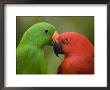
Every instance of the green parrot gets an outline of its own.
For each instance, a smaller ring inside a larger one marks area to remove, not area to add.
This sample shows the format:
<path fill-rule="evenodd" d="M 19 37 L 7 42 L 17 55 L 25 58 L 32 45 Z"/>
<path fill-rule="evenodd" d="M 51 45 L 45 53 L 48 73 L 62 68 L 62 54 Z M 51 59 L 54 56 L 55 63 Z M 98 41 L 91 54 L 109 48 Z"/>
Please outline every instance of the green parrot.
<path fill-rule="evenodd" d="M 52 44 L 52 40 L 56 40 L 54 39 L 57 38 L 57 34 L 56 30 L 54 26 L 48 23 L 44 22 L 39 22 L 41 23 L 37 23 L 31 26 L 24 34 L 18 46 L 17 45 L 16 54 L 16 74 L 48 74 L 50 73 L 48 65 L 46 59 L 45 61 L 44 52 L 44 48 L 45 46 L 50 44 L 50 45 Z"/>

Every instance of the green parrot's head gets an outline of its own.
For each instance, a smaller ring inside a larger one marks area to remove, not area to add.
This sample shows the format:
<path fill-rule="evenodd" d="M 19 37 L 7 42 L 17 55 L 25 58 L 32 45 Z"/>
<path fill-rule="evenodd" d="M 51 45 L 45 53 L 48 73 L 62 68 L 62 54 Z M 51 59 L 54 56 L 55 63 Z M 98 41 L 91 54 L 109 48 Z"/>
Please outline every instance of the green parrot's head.
<path fill-rule="evenodd" d="M 44 22 L 40 22 L 40 23 L 35 24 L 30 27 L 25 33 L 23 37 L 22 41 L 24 41 L 30 44 L 34 45 L 38 47 L 44 47 L 46 45 L 51 45 L 52 44 L 52 40 L 53 40 L 57 39 L 58 35 L 58 33 L 56 31 L 55 27 L 52 25 L 48 23 Z"/>

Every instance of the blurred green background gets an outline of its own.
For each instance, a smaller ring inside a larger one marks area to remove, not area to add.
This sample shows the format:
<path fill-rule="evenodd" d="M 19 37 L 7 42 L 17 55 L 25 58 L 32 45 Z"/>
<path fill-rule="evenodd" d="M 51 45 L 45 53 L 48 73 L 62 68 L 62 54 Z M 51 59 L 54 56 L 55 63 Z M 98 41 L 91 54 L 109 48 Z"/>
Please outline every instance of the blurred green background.
<path fill-rule="evenodd" d="M 16 16 L 16 48 L 19 43 L 25 31 L 34 24 L 40 22 L 47 22 L 55 26 L 59 34 L 63 33 L 64 32 L 70 31 L 74 32 L 78 32 L 86 36 L 93 44 L 94 46 L 94 16 Z M 64 56 L 62 55 L 59 56 L 61 57 L 58 57 L 55 55 L 53 50 L 52 47 L 48 46 L 47 46 L 43 49 L 45 49 L 45 56 L 49 66 L 49 68 L 51 72 L 51 74 L 53 74 L 57 73 L 57 70 L 59 66 L 62 61 Z"/>

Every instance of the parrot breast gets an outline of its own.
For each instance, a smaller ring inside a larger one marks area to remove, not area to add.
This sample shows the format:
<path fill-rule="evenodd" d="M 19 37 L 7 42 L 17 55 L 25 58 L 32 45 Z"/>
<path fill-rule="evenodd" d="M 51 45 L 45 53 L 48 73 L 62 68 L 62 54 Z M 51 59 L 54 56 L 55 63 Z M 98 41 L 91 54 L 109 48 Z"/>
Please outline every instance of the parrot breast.
<path fill-rule="evenodd" d="M 58 73 L 61 74 L 93 74 L 94 72 L 94 62 L 93 57 L 86 57 L 86 58 L 82 56 L 83 57 L 79 56 L 73 56 L 69 57 L 65 57 L 58 70 Z"/>

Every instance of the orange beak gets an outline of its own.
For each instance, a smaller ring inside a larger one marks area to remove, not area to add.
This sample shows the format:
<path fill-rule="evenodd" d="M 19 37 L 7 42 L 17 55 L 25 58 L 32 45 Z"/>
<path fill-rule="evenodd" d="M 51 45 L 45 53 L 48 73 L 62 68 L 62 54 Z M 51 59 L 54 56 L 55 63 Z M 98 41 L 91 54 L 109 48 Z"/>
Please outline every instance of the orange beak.
<path fill-rule="evenodd" d="M 59 41 L 58 40 L 59 35 L 57 31 L 55 31 L 52 37 L 53 42 L 55 41 Z"/>

